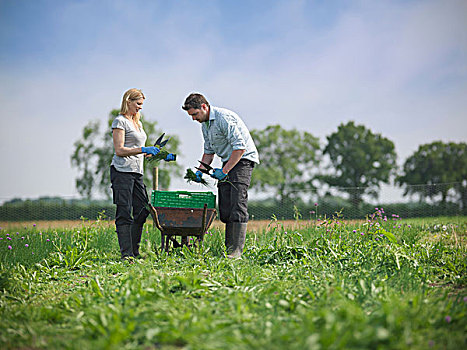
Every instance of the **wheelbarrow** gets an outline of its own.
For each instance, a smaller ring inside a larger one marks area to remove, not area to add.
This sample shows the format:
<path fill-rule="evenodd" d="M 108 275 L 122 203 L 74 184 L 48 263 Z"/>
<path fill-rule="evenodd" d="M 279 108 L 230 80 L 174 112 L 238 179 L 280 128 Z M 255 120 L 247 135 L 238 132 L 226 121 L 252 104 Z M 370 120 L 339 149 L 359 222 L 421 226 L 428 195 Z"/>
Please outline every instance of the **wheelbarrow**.
<path fill-rule="evenodd" d="M 175 249 L 176 248 L 185 246 L 192 247 L 189 241 L 193 236 L 194 244 L 200 247 L 203 242 L 204 236 L 206 232 L 212 223 L 216 215 L 216 208 L 207 208 L 207 204 L 204 204 L 204 208 L 185 208 L 163 207 L 151 207 L 151 213 L 155 224 L 161 233 L 161 251 L 169 251 L 171 243 Z M 180 238 L 180 243 L 177 239 L 178 235 Z"/>

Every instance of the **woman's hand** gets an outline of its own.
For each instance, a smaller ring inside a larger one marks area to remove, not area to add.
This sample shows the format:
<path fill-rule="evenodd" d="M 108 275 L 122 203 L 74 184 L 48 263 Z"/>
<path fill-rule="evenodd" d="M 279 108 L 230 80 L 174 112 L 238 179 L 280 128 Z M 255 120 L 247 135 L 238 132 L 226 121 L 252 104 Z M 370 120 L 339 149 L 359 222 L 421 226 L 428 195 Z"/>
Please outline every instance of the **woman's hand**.
<path fill-rule="evenodd" d="M 176 161 L 176 155 L 171 153 L 169 153 L 164 160 L 167 162 L 174 161 Z"/>
<path fill-rule="evenodd" d="M 143 153 L 149 154 L 154 156 L 158 154 L 160 151 L 160 149 L 156 147 L 152 146 L 148 146 L 150 147 L 141 147 L 142 154 Z"/>

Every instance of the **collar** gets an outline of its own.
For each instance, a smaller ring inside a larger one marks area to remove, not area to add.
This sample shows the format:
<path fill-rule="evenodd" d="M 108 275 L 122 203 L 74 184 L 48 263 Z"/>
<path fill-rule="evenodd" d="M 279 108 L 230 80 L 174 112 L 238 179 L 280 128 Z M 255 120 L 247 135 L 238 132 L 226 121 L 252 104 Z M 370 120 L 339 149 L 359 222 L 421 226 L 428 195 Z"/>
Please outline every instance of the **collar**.
<path fill-rule="evenodd" d="M 215 107 L 211 106 L 210 105 L 209 114 L 209 121 L 215 120 L 216 118 L 216 112 Z"/>
<path fill-rule="evenodd" d="M 205 122 L 204 122 L 208 128 L 209 129 L 212 122 L 213 121 L 216 119 L 216 113 L 215 108 L 212 107 L 214 106 L 210 106 L 209 109 L 209 119 Z"/>

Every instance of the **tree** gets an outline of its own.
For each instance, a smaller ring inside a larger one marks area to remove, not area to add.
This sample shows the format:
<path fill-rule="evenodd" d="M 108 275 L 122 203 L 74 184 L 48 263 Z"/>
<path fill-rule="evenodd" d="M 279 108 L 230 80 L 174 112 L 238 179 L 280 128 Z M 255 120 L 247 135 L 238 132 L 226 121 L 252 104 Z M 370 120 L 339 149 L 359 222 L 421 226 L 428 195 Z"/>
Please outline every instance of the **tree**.
<path fill-rule="evenodd" d="M 389 183 L 390 177 L 396 169 L 396 155 L 393 142 L 379 134 L 374 134 L 368 129 L 361 125 L 355 125 L 352 120 L 346 124 L 341 124 L 336 132 L 327 137 L 327 145 L 324 150 L 324 154 L 329 156 L 332 166 L 334 174 L 328 175 L 322 175 L 320 178 L 332 187 L 336 187 L 341 191 L 348 193 L 353 204 L 357 208 L 362 201 L 362 196 L 366 194 L 376 198 L 381 183 Z"/>
<path fill-rule="evenodd" d="M 260 157 L 260 163 L 253 173 L 251 187 L 263 190 L 273 190 L 279 198 L 279 202 L 283 203 L 289 199 L 299 196 L 299 191 L 309 184 L 313 171 L 319 160 L 319 143 L 318 139 L 307 132 L 301 132 L 294 129 L 290 130 L 284 130 L 279 125 L 269 126 L 263 130 L 252 130 L 251 134 L 257 147 Z"/>
<path fill-rule="evenodd" d="M 115 117 L 119 114 L 119 110 L 113 109 L 109 115 L 107 122 L 103 131 L 100 128 L 100 121 L 91 121 L 84 127 L 81 138 L 74 143 L 74 151 L 71 157 L 71 164 L 78 169 L 79 175 L 76 180 L 76 187 L 79 193 L 90 200 L 95 193 L 100 193 L 109 199 L 111 194 L 109 169 L 114 152 L 111 125 Z M 181 166 L 174 162 L 167 163 L 162 161 L 158 164 L 159 168 L 159 184 L 160 188 L 168 188 L 170 184 L 170 175 L 173 174 L 181 175 Z M 148 137 L 146 142 L 146 146 L 152 146 L 154 141 L 163 133 L 156 128 L 157 122 L 146 121 L 142 114 L 141 119 L 143 123 L 143 127 Z M 154 164 L 144 161 L 144 180 L 147 186 L 151 188 L 151 174 Z M 166 147 L 171 153 L 178 153 L 179 140 L 177 136 L 171 136 L 170 140 Z"/>
<path fill-rule="evenodd" d="M 432 199 L 438 195 L 441 195 L 441 202 L 445 205 L 449 190 L 454 189 L 460 198 L 464 209 L 467 207 L 467 143 L 445 143 L 438 141 L 432 143 L 419 146 L 418 150 L 405 161 L 403 168 L 403 174 L 396 178 L 396 183 L 401 186 L 405 186 L 405 190 L 404 195 L 414 194 L 418 193 L 421 198 L 428 197 Z M 432 185 L 428 187 L 429 191 L 426 191 L 426 186 L 412 186 L 421 184 Z"/>

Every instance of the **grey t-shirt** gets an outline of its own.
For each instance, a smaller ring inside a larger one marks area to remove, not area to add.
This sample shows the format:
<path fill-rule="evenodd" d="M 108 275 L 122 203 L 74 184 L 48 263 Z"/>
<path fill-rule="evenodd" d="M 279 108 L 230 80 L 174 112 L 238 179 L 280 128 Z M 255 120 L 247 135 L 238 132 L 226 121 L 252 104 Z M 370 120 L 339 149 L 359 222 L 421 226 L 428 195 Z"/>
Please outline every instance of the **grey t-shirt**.
<path fill-rule="evenodd" d="M 125 133 L 125 137 L 124 146 L 130 148 L 136 148 L 144 146 L 147 138 L 147 136 L 142 127 L 138 130 L 135 129 L 133 122 L 121 115 L 119 115 L 114 120 L 112 124 L 112 129 L 122 129 Z M 133 172 L 143 174 L 143 166 L 144 156 L 143 154 L 121 157 L 114 154 L 111 165 L 113 165 L 117 171 L 124 172 Z"/>

